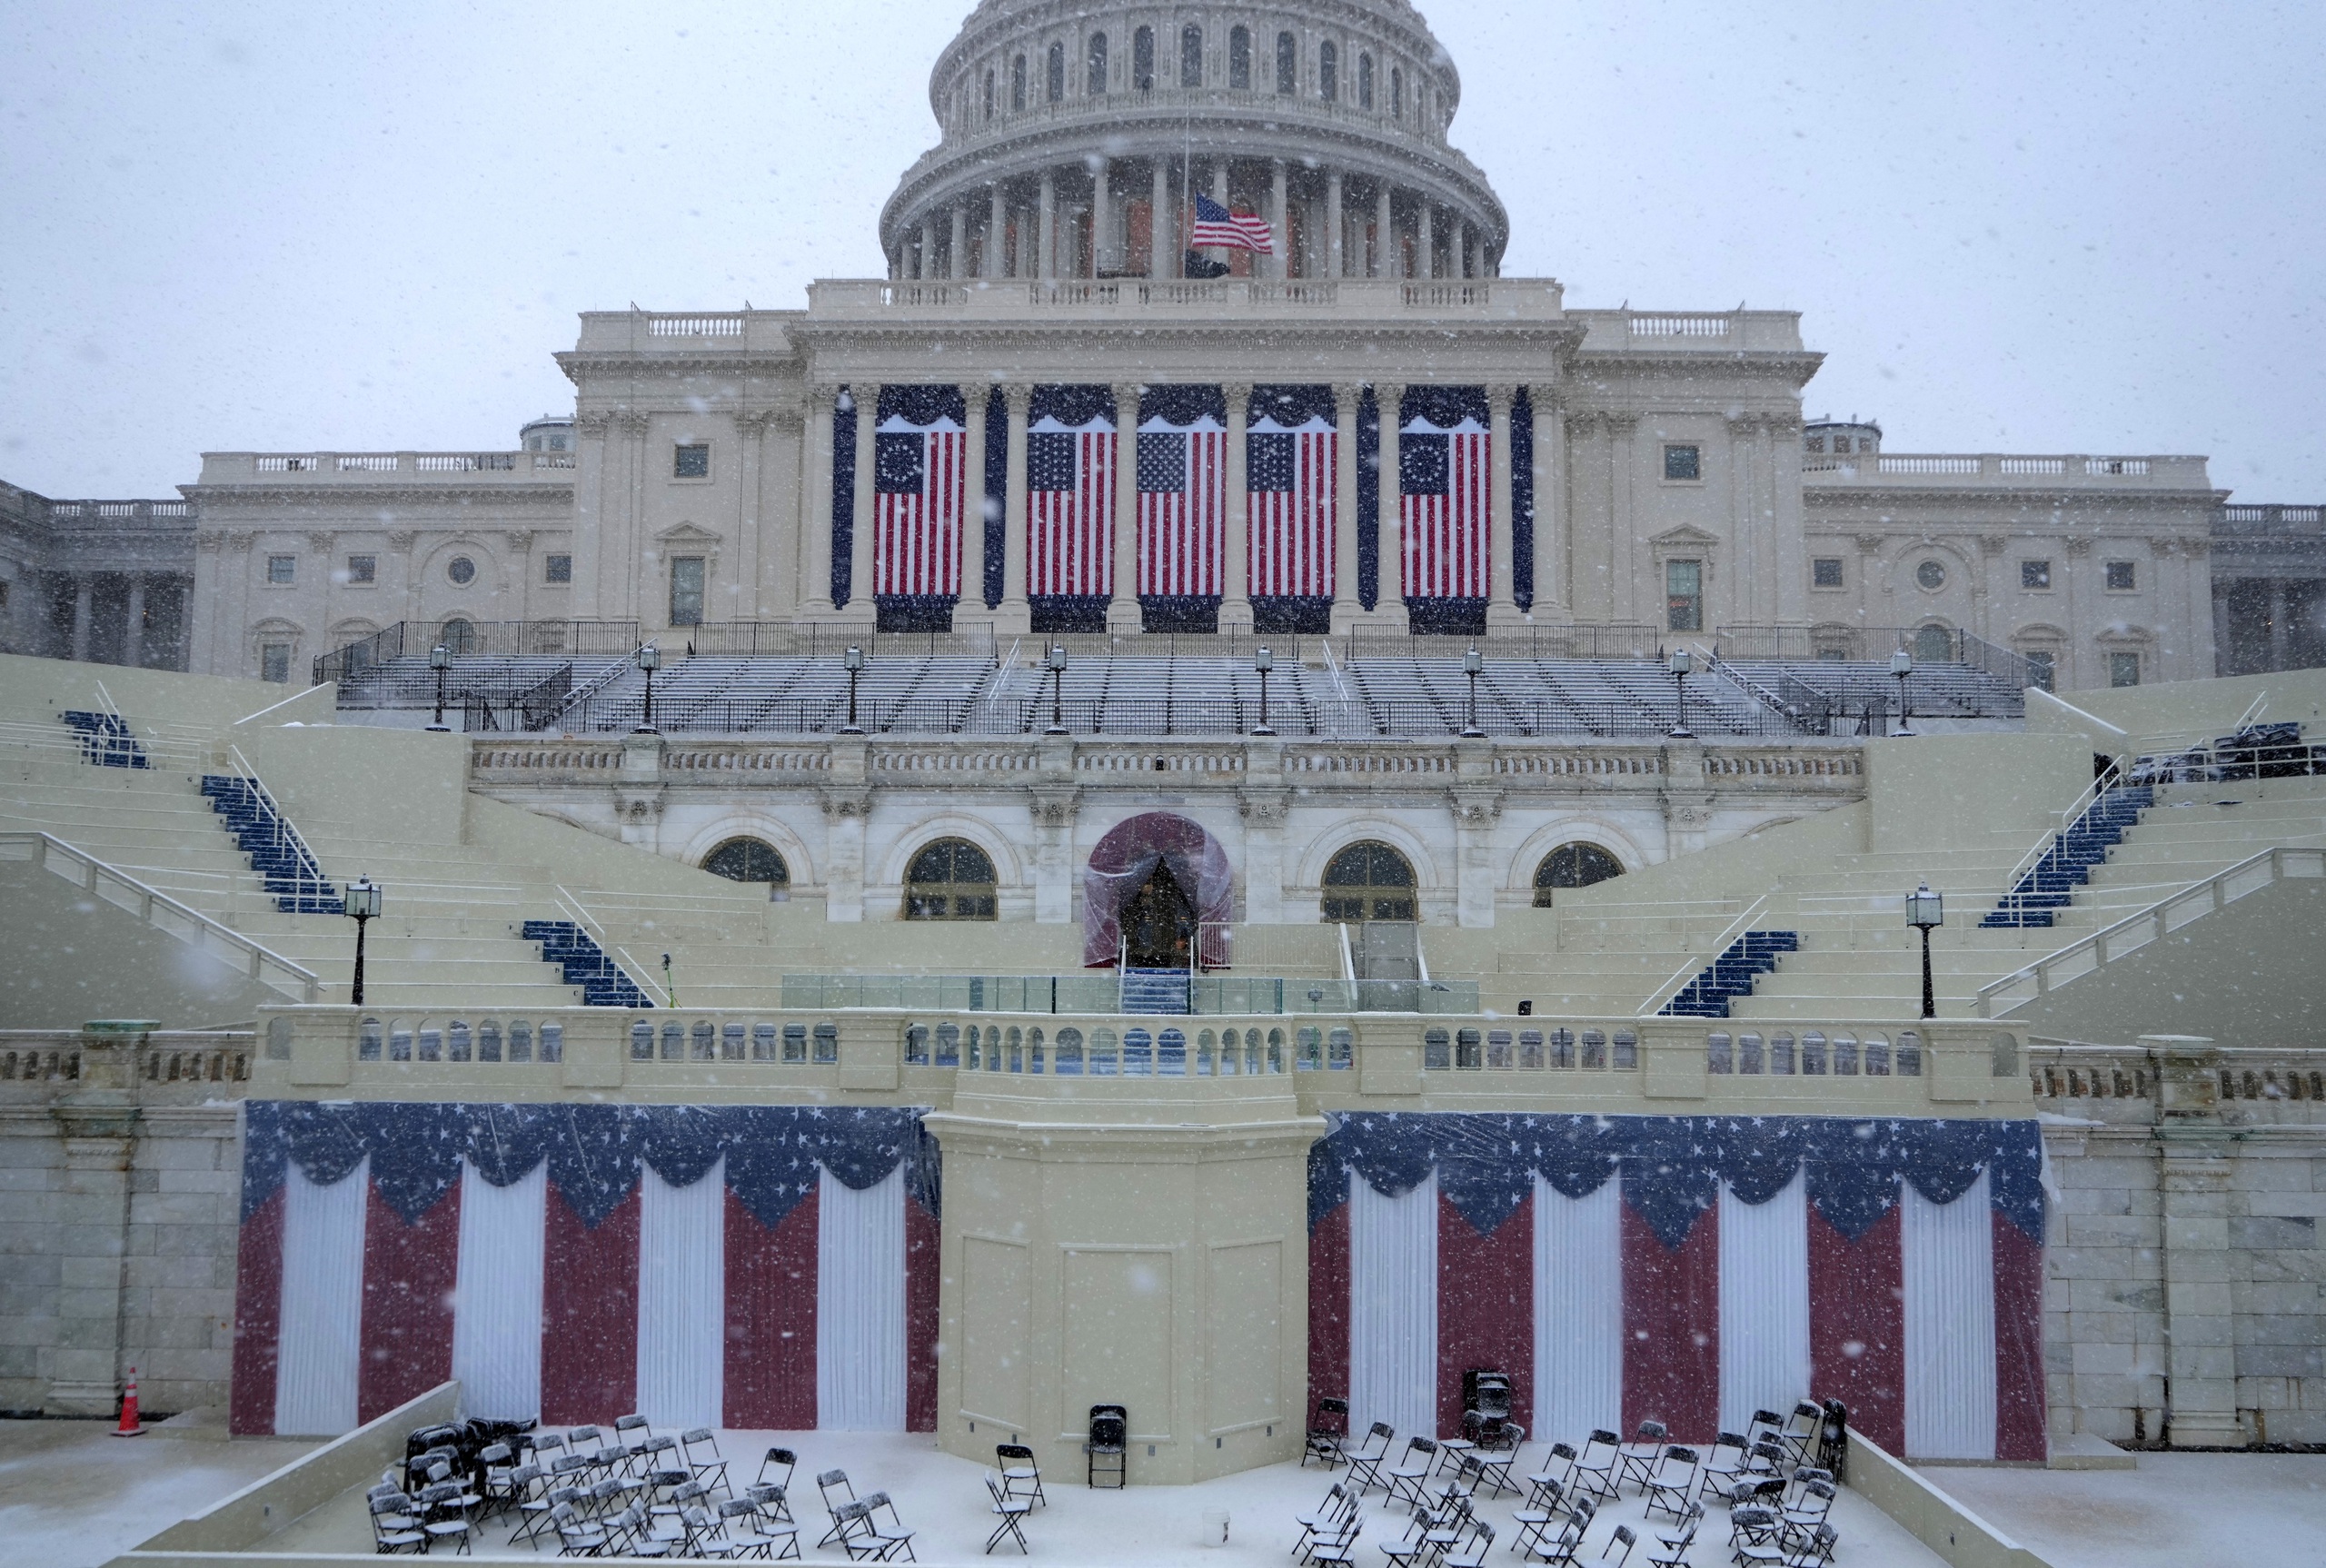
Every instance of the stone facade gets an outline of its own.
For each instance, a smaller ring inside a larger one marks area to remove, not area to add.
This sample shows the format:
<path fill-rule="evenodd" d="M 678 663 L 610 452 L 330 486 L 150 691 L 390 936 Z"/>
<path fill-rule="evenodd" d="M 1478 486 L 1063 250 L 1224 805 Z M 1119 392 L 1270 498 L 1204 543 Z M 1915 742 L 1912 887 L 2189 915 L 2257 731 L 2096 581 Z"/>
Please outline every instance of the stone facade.
<path fill-rule="evenodd" d="M 185 670 L 188 661 L 194 531 L 191 507 L 184 501 L 54 501 L 13 485 L 0 483 L 0 651 L 164 670 Z"/>

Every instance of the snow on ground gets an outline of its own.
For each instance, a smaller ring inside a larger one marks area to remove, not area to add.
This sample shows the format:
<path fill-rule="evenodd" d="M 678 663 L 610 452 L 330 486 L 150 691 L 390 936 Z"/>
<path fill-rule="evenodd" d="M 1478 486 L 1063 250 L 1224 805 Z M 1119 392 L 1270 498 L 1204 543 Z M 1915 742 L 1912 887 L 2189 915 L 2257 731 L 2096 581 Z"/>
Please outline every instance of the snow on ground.
<path fill-rule="evenodd" d="M 1944 1467 L 1922 1473 L 1974 1513 L 2061 1568 L 2326 1568 L 2326 1454 L 2184 1454 L 2143 1452 L 2134 1471 L 2062 1471 Z"/>
<path fill-rule="evenodd" d="M 1299 1532 L 1295 1518 L 1322 1502 L 1334 1478 L 1318 1467 L 1286 1464 L 1183 1487 L 1134 1485 L 1127 1490 L 1088 1491 L 1080 1470 L 1048 1469 L 1043 1477 L 1048 1504 L 1034 1511 L 1025 1527 L 1034 1561 L 1119 1568 L 1285 1568 Z M 790 1446 L 800 1457 L 790 1493 L 807 1562 L 845 1562 L 840 1548 L 814 1546 L 829 1523 L 819 1499 L 815 1475 L 834 1467 L 846 1470 L 859 1497 L 876 1489 L 890 1492 L 922 1565 L 980 1563 L 992 1521 L 979 1464 L 942 1454 L 929 1436 L 820 1432 L 721 1432 L 719 1440 L 732 1480 L 753 1481 L 769 1445 Z M 1938 1568 L 1942 1561 L 1863 1499 L 1844 1491 L 1833 1514 L 1842 1540 L 1836 1568 Z M 372 1541 L 359 1488 L 281 1533 L 267 1543 L 268 1551 L 365 1552 Z M 1400 1537 L 1407 1517 L 1388 1513 L 1377 1491 L 1366 1503 L 1358 1561 L 1386 1563 L 1374 1544 Z M 1692 1560 L 1701 1568 L 1721 1568 L 1730 1558 L 1725 1511 L 1714 1508 Z M 1601 1511 L 1585 1559 L 1605 1543 L 1616 1523 L 1641 1526 L 1643 1505 L 1630 1495 Z M 474 1545 L 478 1557 L 532 1556 L 527 1546 L 506 1547 L 510 1525 L 496 1518 Z M 1519 1499 L 1508 1495 L 1478 1506 L 1497 1532 L 1496 1555 L 1514 1537 L 1510 1516 Z M 1229 1543 L 1224 1550 L 1201 1544 L 1206 1514 L 1220 1509 L 1230 1515 Z M 1530 1443 L 1521 1461 L 1522 1475 L 1547 1450 Z M 1635 1563 L 1643 1565 L 1655 1537 L 1644 1530 Z M 1016 1560 L 1015 1545 L 1003 1544 L 994 1560 Z"/>
<path fill-rule="evenodd" d="M 0 1560 L 54 1568 L 94 1568 L 175 1521 L 269 1474 L 319 1445 L 315 1440 L 189 1441 L 147 1434 L 134 1439 L 114 1439 L 109 1421 L 0 1420 Z"/>

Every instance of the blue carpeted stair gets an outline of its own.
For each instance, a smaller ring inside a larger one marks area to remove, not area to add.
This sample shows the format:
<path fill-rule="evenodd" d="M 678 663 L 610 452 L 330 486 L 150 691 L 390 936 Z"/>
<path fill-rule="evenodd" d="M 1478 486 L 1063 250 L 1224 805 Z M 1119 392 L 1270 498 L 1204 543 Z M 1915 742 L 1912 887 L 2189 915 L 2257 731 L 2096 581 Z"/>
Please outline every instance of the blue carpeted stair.
<path fill-rule="evenodd" d="M 1163 969 L 1130 968 L 1122 972 L 1121 1004 L 1124 1014 L 1184 1015 L 1190 1011 L 1188 971 L 1182 969 Z"/>
<path fill-rule="evenodd" d="M 79 734 L 83 760 L 93 765 L 150 770 L 151 760 L 124 720 L 114 714 L 83 710 L 63 710 L 59 718 Z"/>
<path fill-rule="evenodd" d="M 249 779 L 213 775 L 203 778 L 201 790 L 224 822 L 283 912 L 344 915 L 344 903 L 339 891 L 328 878 L 293 826 L 277 811 L 266 794 Z"/>
<path fill-rule="evenodd" d="M 522 923 L 522 938 L 541 943 L 544 961 L 560 965 L 566 983 L 582 987 L 584 1006 L 636 1008 L 648 1008 L 654 1005 L 578 923 L 562 920 L 532 919 Z"/>
<path fill-rule="evenodd" d="M 2091 868 L 2105 860 L 2146 809 L 2153 804 L 2154 790 L 2146 785 L 2118 787 L 2103 791 L 2090 808 L 2055 840 L 2035 864 L 1980 922 L 1982 928 L 2049 927 L 2054 924 L 2053 911 L 2071 904 L 2074 889 L 2087 885 Z"/>
<path fill-rule="evenodd" d="M 1726 1018 L 1733 997 L 1752 995 L 1758 975 L 1775 971 L 1778 954 L 1799 950 L 1800 941 L 1796 932 L 1782 930 L 1747 931 L 1659 1010 L 1659 1016 Z"/>

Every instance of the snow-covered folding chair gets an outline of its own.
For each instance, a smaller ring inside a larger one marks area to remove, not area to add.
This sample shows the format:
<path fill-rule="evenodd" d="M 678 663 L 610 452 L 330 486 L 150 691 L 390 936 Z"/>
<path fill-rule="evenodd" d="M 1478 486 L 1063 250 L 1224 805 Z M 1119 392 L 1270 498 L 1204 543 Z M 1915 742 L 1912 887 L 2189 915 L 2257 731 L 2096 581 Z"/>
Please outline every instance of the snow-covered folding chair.
<path fill-rule="evenodd" d="M 605 1553 L 610 1539 L 607 1529 L 600 1523 L 582 1518 L 572 1503 L 560 1503 L 550 1513 L 550 1523 L 560 1540 L 560 1556 L 598 1556 Z"/>
<path fill-rule="evenodd" d="M 1700 1457 L 1696 1450 L 1686 1445 L 1668 1444 L 1654 1470 L 1644 1478 L 1643 1490 L 1646 1499 L 1647 1513 L 1661 1509 L 1677 1520 L 1697 1485 Z"/>
<path fill-rule="evenodd" d="M 1416 1435 L 1410 1439 L 1406 1453 L 1397 1464 L 1388 1472 L 1389 1486 L 1387 1502 L 1393 1508 L 1402 1500 L 1418 1508 L 1424 1502 L 1423 1491 L 1435 1466 L 1438 1445 L 1432 1438 Z"/>
<path fill-rule="evenodd" d="M 1805 1462 L 1812 1445 L 1817 1442 L 1823 1420 L 1823 1408 L 1813 1402 L 1804 1401 L 1797 1404 L 1778 1435 L 1790 1451 L 1796 1464 Z"/>
<path fill-rule="evenodd" d="M 1030 1504 L 1048 1505 L 1034 1451 L 1029 1445 L 1019 1444 L 996 1444 L 997 1462 L 1007 1491 L 1014 1497 L 1021 1497 Z"/>
<path fill-rule="evenodd" d="M 588 1494 L 581 1489 L 571 1485 L 553 1486 L 542 1498 L 528 1500 L 519 1505 L 520 1522 L 509 1538 L 509 1544 L 525 1543 L 536 1547 L 542 1531 L 551 1525 L 557 1509 L 562 1505 L 578 1517 L 580 1505 Z"/>
<path fill-rule="evenodd" d="M 1033 1506 L 1030 1499 L 1011 1495 L 1002 1477 L 990 1472 L 983 1479 L 991 1499 L 990 1510 L 999 1521 L 985 1543 L 985 1553 L 989 1555 L 1005 1540 L 1014 1540 L 1024 1555 L 1030 1555 L 1030 1549 L 1022 1532 L 1022 1521 Z"/>
<path fill-rule="evenodd" d="M 655 1435 L 647 1419 L 641 1414 L 634 1413 L 618 1417 L 614 1423 L 614 1440 L 630 1462 L 637 1462 L 648 1450 L 648 1445 Z"/>
<path fill-rule="evenodd" d="M 1540 1554 L 1536 1549 L 1543 1545 L 1559 1517 L 1563 1489 L 1556 1478 L 1545 1475 L 1536 1479 L 1528 1495 L 1513 1513 L 1513 1522 L 1518 1532 L 1512 1542 L 1512 1550 L 1524 1558 Z"/>
<path fill-rule="evenodd" d="M 1670 1532 L 1657 1532 L 1657 1546 L 1648 1552 L 1648 1561 L 1653 1568 L 1689 1568 L 1688 1553 L 1705 1516 L 1705 1511 L 1701 1502 L 1690 1502 L 1679 1517 L 1675 1528 Z"/>
<path fill-rule="evenodd" d="M 1735 1560 L 1741 1568 L 1823 1568 L 1833 1562 L 1833 1552 L 1839 1537 L 1831 1523 L 1823 1523 L 1796 1542 L 1750 1544 L 1739 1550 Z"/>
<path fill-rule="evenodd" d="M 1472 1519 L 1469 1523 L 1470 1538 L 1466 1543 L 1440 1558 L 1439 1568 L 1484 1568 L 1488 1550 L 1492 1545 L 1496 1534 L 1493 1525 L 1484 1521 Z"/>
<path fill-rule="evenodd" d="M 910 1546 L 915 1533 L 903 1527 L 893 1502 L 885 1491 L 876 1491 L 863 1498 L 867 1519 L 880 1545 L 879 1559 L 885 1562 L 898 1560 L 897 1553 L 901 1553 L 903 1561 L 917 1561 Z M 882 1523 L 877 1515 L 883 1507 L 889 1512 L 888 1523 Z"/>
<path fill-rule="evenodd" d="M 1516 1423 L 1505 1422 L 1498 1431 L 1508 1439 L 1507 1445 L 1490 1448 L 1482 1444 L 1471 1456 L 1481 1482 L 1490 1489 L 1489 1496 L 1496 1497 L 1517 1489 L 1511 1477 L 1524 1438 L 1524 1427 Z"/>
<path fill-rule="evenodd" d="M 1613 1500 L 1619 1495 L 1616 1467 L 1624 1452 L 1617 1434 L 1605 1429 L 1595 1429 L 1575 1461 L 1576 1487 L 1604 1500 Z"/>
<path fill-rule="evenodd" d="M 845 1523 L 841 1516 L 844 1510 L 854 1509 L 856 1502 L 852 1485 L 843 1469 L 836 1468 L 818 1474 L 817 1483 L 832 1525 L 817 1543 L 819 1547 L 844 1542 L 849 1530 L 856 1522 L 858 1516 L 852 1513 Z"/>
<path fill-rule="evenodd" d="M 713 1491 L 725 1492 L 731 1497 L 732 1492 L 726 1480 L 727 1463 L 719 1451 L 714 1432 L 709 1426 L 687 1430 L 679 1440 L 678 1460 L 688 1467 L 693 1478 Z"/>
<path fill-rule="evenodd" d="M 1698 1487 L 1699 1499 L 1709 1493 L 1725 1495 L 1743 1473 L 1749 1455 L 1749 1450 L 1742 1435 L 1735 1433 L 1722 1432 L 1717 1434 L 1714 1444 L 1705 1453 Z"/>
<path fill-rule="evenodd" d="M 754 1485 L 774 1484 L 780 1489 L 787 1489 L 798 1463 L 796 1454 L 790 1448 L 776 1446 L 766 1449 L 761 1467 L 755 1480 Z M 789 1519 L 790 1513 L 787 1506 L 784 1516 Z"/>
<path fill-rule="evenodd" d="M 1630 1527 L 1619 1525 L 1615 1528 L 1610 1540 L 1600 1556 L 1586 1565 L 1579 1565 L 1579 1568 L 1625 1568 L 1633 1549 L 1636 1543 L 1636 1534 Z"/>
<path fill-rule="evenodd" d="M 1542 1506 L 1536 1498 L 1546 1482 L 1555 1483 L 1558 1492 L 1563 1494 L 1572 1489 L 1576 1480 L 1576 1452 L 1571 1444 L 1560 1441 L 1552 1444 L 1540 1470 L 1526 1476 L 1530 1488 L 1529 1507 Z"/>
<path fill-rule="evenodd" d="M 418 1506 L 406 1494 L 393 1488 L 374 1488 L 367 1503 L 377 1554 L 425 1553 L 430 1542 L 419 1527 Z"/>
<path fill-rule="evenodd" d="M 1353 1508 L 1337 1533 L 1318 1537 L 1309 1543 L 1306 1559 L 1308 1563 L 1326 1568 L 1351 1568 L 1355 1562 L 1356 1543 L 1363 1529 L 1363 1521 L 1359 1513 Z"/>
<path fill-rule="evenodd" d="M 1830 1480 L 1820 1479 L 1808 1481 L 1796 1501 L 1782 1509 L 1779 1515 L 1783 1533 L 1788 1540 L 1796 1540 L 1827 1522 L 1835 1494 L 1835 1487 Z"/>
<path fill-rule="evenodd" d="M 1379 1468 L 1388 1456 L 1389 1447 L 1394 1439 L 1394 1431 L 1388 1424 L 1377 1421 L 1372 1424 L 1363 1445 L 1355 1451 L 1344 1451 L 1352 1472 L 1350 1479 L 1360 1497 L 1372 1487 L 1387 1485 L 1379 1477 Z"/>
<path fill-rule="evenodd" d="M 1744 1444 L 1748 1453 L 1754 1451 L 1763 1440 L 1779 1438 L 1784 1429 L 1784 1418 L 1774 1412 L 1764 1409 L 1755 1411 L 1744 1434 Z"/>
<path fill-rule="evenodd" d="M 1310 1458 L 1321 1459 L 1328 1469 L 1337 1468 L 1346 1456 L 1344 1452 L 1348 1432 L 1349 1407 L 1347 1399 L 1327 1395 L 1318 1397 L 1307 1434 L 1301 1465 L 1305 1466 Z"/>
<path fill-rule="evenodd" d="M 1406 1533 L 1398 1541 L 1377 1543 L 1379 1551 L 1385 1554 L 1389 1568 L 1426 1568 L 1436 1549 L 1427 1537 L 1437 1523 L 1435 1518 L 1424 1506 L 1416 1505 L 1411 1509 Z"/>
<path fill-rule="evenodd" d="M 1660 1460 L 1668 1439 L 1668 1430 L 1664 1423 L 1649 1420 L 1640 1424 L 1634 1442 L 1621 1445 L 1621 1461 L 1616 1484 L 1634 1483 L 1640 1486 L 1644 1494 L 1647 1478 Z"/>
<path fill-rule="evenodd" d="M 1329 1489 L 1322 1503 L 1311 1513 L 1295 1516 L 1302 1530 L 1292 1553 L 1296 1559 L 1305 1559 L 1306 1549 L 1312 1541 L 1336 1533 L 1357 1506 L 1356 1495 L 1343 1484 L 1337 1482 Z"/>
<path fill-rule="evenodd" d="M 751 1527 L 755 1536 L 767 1540 L 776 1547 L 771 1555 L 777 1558 L 799 1558 L 800 1553 L 797 1539 L 798 1530 L 788 1508 L 780 1486 L 751 1486 L 744 1500 L 751 1509 Z"/>

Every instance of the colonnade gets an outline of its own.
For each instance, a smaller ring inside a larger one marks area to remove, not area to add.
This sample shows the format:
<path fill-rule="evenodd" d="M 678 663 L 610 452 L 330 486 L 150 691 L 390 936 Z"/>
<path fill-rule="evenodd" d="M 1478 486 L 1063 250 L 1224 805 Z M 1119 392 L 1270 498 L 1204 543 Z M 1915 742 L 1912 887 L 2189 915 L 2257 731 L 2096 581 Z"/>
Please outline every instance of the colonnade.
<path fill-rule="evenodd" d="M 1488 626 L 1516 624 L 1527 608 L 1566 597 L 1554 568 L 1564 552 L 1548 545 L 1565 538 L 1564 414 L 1550 387 L 1484 386 L 1491 424 Z M 1407 386 L 1393 382 L 1332 382 L 1336 431 L 1333 630 L 1365 624 L 1404 630 L 1398 414 Z M 969 475 L 957 624 L 990 620 L 1003 632 L 1029 631 L 1027 433 L 1035 382 L 963 383 Z M 860 614 L 874 579 L 873 451 L 879 386 L 817 388 L 809 422 L 810 450 L 805 468 L 809 550 L 802 562 L 808 610 Z M 1107 620 L 1110 632 L 1141 630 L 1138 589 L 1138 431 L 1141 382 L 1110 382 L 1117 442 L 1112 516 L 1113 595 Z M 1221 382 L 1228 411 L 1220 630 L 1249 630 L 1255 620 L 1247 571 L 1251 511 L 1247 473 L 1247 431 L 1253 382 Z M 989 606 L 984 594 L 988 531 L 981 524 L 989 394 L 998 389 L 1007 422 L 1005 481 L 1000 496 L 1003 550 L 1001 600 Z M 834 492 L 834 416 L 843 392 L 852 400 L 855 442 L 854 490 L 844 503 Z M 1378 415 L 1378 484 L 1360 485 L 1359 402 L 1369 390 Z M 1367 520 L 1376 524 L 1377 597 L 1373 610 L 1363 608 L 1359 593 L 1359 535 Z M 847 596 L 832 593 L 836 519 L 851 517 Z M 1522 475 L 1513 471 L 1513 418 L 1526 392 L 1532 457 Z M 1516 573 L 1514 525 L 1522 498 L 1535 541 L 1525 582 Z M 1373 518 L 1361 516 L 1366 499 L 1372 500 Z"/>
<path fill-rule="evenodd" d="M 1168 156 L 1126 161 L 1100 156 L 1081 166 L 1051 168 L 1019 181 L 1001 182 L 932 205 L 905 232 L 891 263 L 892 276 L 917 281 L 1092 278 L 1119 275 L 1172 278 L 1182 274 L 1181 218 L 1189 205 L 1188 181 L 1226 207 L 1238 186 L 1248 190 L 1264 168 L 1267 186 L 1259 206 L 1278 237 L 1276 255 L 1253 257 L 1256 274 L 1264 277 L 1490 277 L 1498 267 L 1484 233 L 1464 211 L 1418 190 L 1334 169 L 1297 175 L 1286 160 L 1196 159 L 1187 164 L 1184 182 Z M 1131 253 L 1132 207 L 1144 201 L 1150 215 L 1145 255 Z M 1322 235 L 1295 248 L 1289 217 L 1297 208 Z M 1086 212 L 1089 219 L 1088 244 L 1077 233 Z M 1019 239 L 1014 250 L 1006 243 L 1014 223 Z"/>

